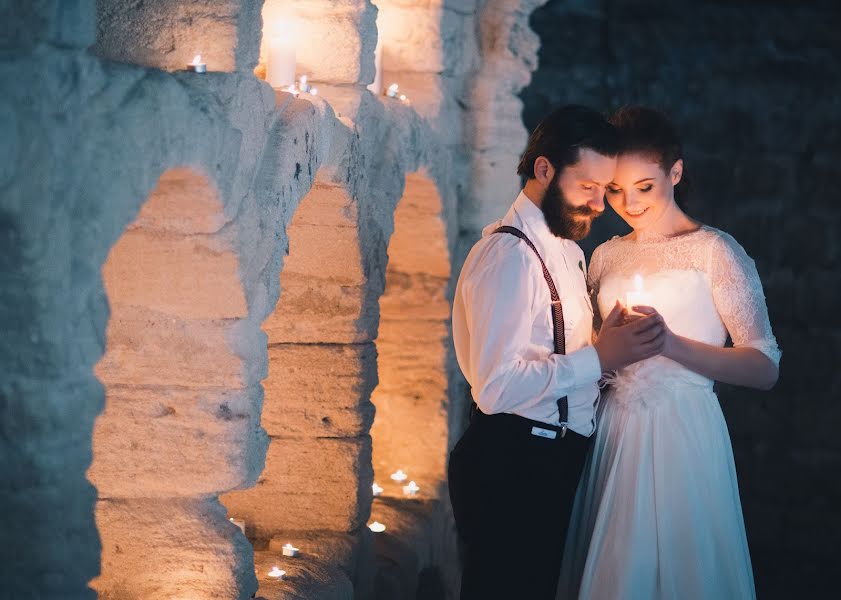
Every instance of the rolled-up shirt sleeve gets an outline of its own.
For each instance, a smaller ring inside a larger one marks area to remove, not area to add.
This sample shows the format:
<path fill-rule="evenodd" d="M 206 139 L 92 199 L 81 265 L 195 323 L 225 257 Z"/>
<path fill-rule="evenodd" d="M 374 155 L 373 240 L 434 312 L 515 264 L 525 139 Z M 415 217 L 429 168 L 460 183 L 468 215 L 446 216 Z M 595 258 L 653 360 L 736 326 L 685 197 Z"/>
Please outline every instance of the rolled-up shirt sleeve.
<path fill-rule="evenodd" d="M 468 274 L 457 290 L 463 308 L 461 317 L 469 334 L 469 367 L 467 375 L 472 387 L 474 399 L 482 411 L 487 414 L 525 410 L 546 403 L 554 406 L 557 400 L 579 387 L 596 382 L 602 376 L 597 351 L 590 345 L 565 355 L 551 353 L 551 349 L 532 347 L 531 337 L 536 311 L 549 310 L 550 299 L 539 265 L 528 246 L 517 241 L 503 243 L 499 240 L 488 251 L 490 260 L 484 260 L 480 269 Z"/>

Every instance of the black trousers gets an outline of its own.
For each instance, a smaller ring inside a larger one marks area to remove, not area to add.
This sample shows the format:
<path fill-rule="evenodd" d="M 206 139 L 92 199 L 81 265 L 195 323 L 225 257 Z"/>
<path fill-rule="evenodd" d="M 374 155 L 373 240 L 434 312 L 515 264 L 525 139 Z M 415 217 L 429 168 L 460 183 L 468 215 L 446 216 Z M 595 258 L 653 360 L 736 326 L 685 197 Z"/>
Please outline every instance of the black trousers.
<path fill-rule="evenodd" d="M 449 490 L 459 536 L 463 544 L 463 564 L 461 600 L 554 600 L 572 505 L 589 445 L 589 439 L 570 431 L 562 438 L 549 439 L 531 434 L 532 427 L 553 428 L 515 415 L 486 415 L 475 410 L 469 427 L 451 452 L 448 467 Z"/>

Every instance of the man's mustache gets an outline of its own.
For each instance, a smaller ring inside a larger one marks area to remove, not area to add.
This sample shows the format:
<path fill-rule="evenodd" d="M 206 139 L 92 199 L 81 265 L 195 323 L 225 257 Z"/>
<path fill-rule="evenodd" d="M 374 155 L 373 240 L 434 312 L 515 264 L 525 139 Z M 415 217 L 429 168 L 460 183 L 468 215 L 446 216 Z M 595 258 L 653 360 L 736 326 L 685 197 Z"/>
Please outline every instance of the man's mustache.
<path fill-rule="evenodd" d="M 573 208 L 571 207 L 567 209 L 568 214 L 576 216 L 585 217 L 590 217 L 594 218 L 600 216 L 605 210 L 596 210 L 589 207 L 585 205 L 586 206 L 575 207 Z"/>

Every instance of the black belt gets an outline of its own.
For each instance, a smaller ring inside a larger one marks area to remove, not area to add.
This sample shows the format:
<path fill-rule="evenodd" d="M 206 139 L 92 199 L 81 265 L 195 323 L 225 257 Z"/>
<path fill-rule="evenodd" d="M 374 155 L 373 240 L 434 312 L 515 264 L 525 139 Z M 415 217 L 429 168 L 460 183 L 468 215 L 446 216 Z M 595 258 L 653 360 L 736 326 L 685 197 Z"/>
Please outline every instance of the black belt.
<path fill-rule="evenodd" d="M 511 433 L 536 436 L 548 439 L 580 439 L 585 440 L 590 439 L 569 429 L 566 424 L 554 425 L 524 417 L 520 415 L 505 413 L 487 414 L 482 412 L 474 402 L 470 410 L 470 422 L 478 427 L 496 428 L 507 433 Z M 552 437 L 551 433 L 557 434 Z"/>

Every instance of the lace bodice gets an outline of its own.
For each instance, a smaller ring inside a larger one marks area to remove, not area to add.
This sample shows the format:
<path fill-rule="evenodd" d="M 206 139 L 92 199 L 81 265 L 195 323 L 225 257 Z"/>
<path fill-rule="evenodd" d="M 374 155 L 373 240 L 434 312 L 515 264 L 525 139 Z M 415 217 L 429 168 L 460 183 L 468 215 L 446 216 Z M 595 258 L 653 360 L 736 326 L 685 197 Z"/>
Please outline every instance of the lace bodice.
<path fill-rule="evenodd" d="M 602 319 L 611 309 L 618 298 L 625 302 L 627 292 L 635 289 L 634 276 L 641 275 L 644 292 L 675 334 L 723 347 L 729 334 L 735 347 L 751 347 L 761 351 L 778 365 L 781 354 L 771 328 L 762 287 L 754 262 L 731 235 L 708 226 L 703 226 L 697 230 L 674 237 L 634 240 L 616 237 L 599 246 L 592 257 L 588 278 L 597 315 Z"/>

